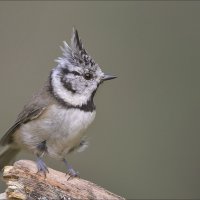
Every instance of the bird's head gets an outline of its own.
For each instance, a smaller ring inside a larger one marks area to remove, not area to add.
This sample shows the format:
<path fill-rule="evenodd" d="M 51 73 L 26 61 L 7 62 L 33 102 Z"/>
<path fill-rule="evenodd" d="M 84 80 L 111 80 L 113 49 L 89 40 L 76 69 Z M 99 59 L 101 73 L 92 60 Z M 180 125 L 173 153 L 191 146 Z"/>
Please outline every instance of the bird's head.
<path fill-rule="evenodd" d="M 52 70 L 50 79 L 52 90 L 55 96 L 60 99 L 64 102 L 71 105 L 76 106 L 81 106 L 86 104 L 90 101 L 92 101 L 94 95 L 99 85 L 105 81 L 112 79 L 117 77 L 111 76 L 104 73 L 99 66 L 91 57 L 84 48 L 81 39 L 79 38 L 77 30 L 73 29 L 71 41 L 71 48 L 65 41 L 63 47 L 61 49 L 63 53 L 62 57 L 60 57 L 55 61 L 59 64 Z"/>

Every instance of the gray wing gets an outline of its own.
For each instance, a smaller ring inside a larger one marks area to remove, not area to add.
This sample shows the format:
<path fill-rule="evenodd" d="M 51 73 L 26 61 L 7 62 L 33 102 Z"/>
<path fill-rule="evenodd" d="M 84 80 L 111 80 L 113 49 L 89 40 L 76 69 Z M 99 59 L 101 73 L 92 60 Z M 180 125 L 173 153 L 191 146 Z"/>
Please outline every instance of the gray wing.
<path fill-rule="evenodd" d="M 43 112 L 46 108 L 47 107 L 41 107 L 37 108 L 31 109 L 25 112 L 20 113 L 20 114 L 14 125 L 7 131 L 1 139 L 0 141 L 0 145 L 5 145 L 12 142 L 12 136 L 14 132 L 15 134 L 15 132 L 21 125 L 30 121 L 39 117 Z"/>
<path fill-rule="evenodd" d="M 14 124 L 4 135 L 0 141 L 0 145 L 4 145 L 8 144 L 12 142 L 12 137 L 15 132 L 21 125 L 37 118 L 41 115 L 48 106 L 50 103 L 49 95 L 47 94 L 47 90 L 44 88 L 35 95 L 33 97 L 29 103 L 24 107 L 23 111 L 19 114 L 17 119 Z"/>

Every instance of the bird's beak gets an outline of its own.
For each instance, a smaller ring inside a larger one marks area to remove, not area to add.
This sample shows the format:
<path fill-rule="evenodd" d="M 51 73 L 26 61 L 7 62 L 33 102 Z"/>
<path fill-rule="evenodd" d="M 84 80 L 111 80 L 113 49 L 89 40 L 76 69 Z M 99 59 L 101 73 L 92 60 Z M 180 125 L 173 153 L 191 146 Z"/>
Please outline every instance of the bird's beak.
<path fill-rule="evenodd" d="M 102 82 L 104 82 L 104 81 L 113 79 L 117 78 L 117 76 L 107 75 L 109 74 L 104 74 L 103 79 L 102 77 Z"/>

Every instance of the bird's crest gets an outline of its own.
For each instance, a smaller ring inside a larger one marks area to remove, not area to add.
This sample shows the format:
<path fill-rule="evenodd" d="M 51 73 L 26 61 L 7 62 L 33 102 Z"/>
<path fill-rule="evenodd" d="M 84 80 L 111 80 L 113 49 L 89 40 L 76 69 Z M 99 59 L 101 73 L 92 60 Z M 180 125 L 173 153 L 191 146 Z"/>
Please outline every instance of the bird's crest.
<path fill-rule="evenodd" d="M 87 66 L 89 65 L 94 66 L 95 64 L 94 60 L 89 56 L 87 52 L 83 46 L 81 39 L 79 37 L 78 32 L 74 27 L 73 30 L 71 40 L 71 47 L 68 45 L 66 41 L 63 42 L 64 44 L 63 48 L 62 46 L 60 47 L 62 51 L 63 55 L 62 57 L 58 57 L 55 61 L 59 64 L 63 66 L 68 65 L 76 65 Z"/>

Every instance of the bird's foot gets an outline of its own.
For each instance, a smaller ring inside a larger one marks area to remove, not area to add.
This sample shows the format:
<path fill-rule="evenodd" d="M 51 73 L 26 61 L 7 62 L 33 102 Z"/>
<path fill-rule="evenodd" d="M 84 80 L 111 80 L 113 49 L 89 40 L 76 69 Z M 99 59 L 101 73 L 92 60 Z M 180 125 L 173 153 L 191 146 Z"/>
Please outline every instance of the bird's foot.
<path fill-rule="evenodd" d="M 77 172 L 73 169 L 71 165 L 70 166 L 64 158 L 63 160 L 64 162 L 67 167 L 67 171 L 66 175 L 69 175 L 69 178 L 66 180 L 69 180 L 75 177 L 79 177 L 79 172 Z"/>
<path fill-rule="evenodd" d="M 46 178 L 46 174 L 50 172 L 49 171 L 46 165 L 42 159 L 41 158 L 37 158 L 37 161 L 36 162 L 38 170 L 37 173 L 43 173 Z"/>
<path fill-rule="evenodd" d="M 68 168 L 68 170 L 66 174 L 70 175 L 68 176 L 70 177 L 66 180 L 69 180 L 75 177 L 79 177 L 79 172 L 77 172 L 72 168 Z"/>

